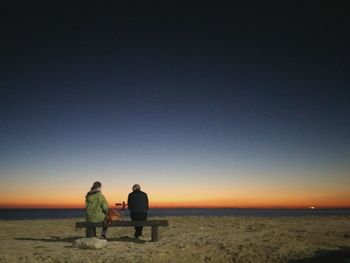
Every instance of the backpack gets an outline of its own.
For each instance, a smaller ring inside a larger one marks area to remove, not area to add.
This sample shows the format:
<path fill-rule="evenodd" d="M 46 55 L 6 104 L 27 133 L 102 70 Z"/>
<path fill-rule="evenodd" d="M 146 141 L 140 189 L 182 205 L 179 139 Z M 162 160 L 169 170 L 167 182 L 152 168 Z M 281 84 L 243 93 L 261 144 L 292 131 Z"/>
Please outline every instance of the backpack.
<path fill-rule="evenodd" d="M 121 220 L 122 217 L 121 212 L 116 210 L 111 209 L 109 210 L 108 211 L 108 215 L 107 215 L 109 223 L 110 222 L 117 221 Z"/>

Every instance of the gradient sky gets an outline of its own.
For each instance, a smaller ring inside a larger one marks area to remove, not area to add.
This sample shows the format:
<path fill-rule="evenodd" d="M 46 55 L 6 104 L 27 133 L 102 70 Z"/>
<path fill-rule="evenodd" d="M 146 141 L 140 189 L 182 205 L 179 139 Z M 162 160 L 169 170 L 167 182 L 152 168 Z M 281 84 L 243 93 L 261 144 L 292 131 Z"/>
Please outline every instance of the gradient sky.
<path fill-rule="evenodd" d="M 242 1 L 236 1 L 233 6 L 222 8 L 210 6 L 183 7 L 147 6 L 132 8 L 114 1 L 107 1 L 94 6 L 85 3 L 55 2 L 49 1 L 36 6 L 31 3 L 26 6 L 3 6 L 0 48 L 0 173 L 2 192 L 0 207 L 78 207 L 84 205 L 84 196 L 95 180 L 101 181 L 105 195 L 111 204 L 125 200 L 134 183 L 139 183 L 149 195 L 152 206 L 309 207 L 350 207 L 350 113 L 349 20 L 344 7 L 321 6 L 318 2 L 291 1 L 280 6 L 244 6 Z"/>

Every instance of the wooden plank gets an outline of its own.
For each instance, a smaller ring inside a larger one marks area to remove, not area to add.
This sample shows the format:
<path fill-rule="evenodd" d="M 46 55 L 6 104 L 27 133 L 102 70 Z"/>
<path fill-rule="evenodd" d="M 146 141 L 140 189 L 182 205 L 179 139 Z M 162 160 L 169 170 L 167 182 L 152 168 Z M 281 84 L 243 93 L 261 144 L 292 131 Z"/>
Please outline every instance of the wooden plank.
<path fill-rule="evenodd" d="M 142 226 L 167 226 L 169 225 L 168 220 L 147 220 L 145 221 L 115 221 L 108 225 L 108 227 L 123 227 Z M 101 222 L 97 223 L 83 222 L 76 222 L 75 227 L 77 228 L 96 227 L 102 227 L 103 225 L 103 223 Z"/>

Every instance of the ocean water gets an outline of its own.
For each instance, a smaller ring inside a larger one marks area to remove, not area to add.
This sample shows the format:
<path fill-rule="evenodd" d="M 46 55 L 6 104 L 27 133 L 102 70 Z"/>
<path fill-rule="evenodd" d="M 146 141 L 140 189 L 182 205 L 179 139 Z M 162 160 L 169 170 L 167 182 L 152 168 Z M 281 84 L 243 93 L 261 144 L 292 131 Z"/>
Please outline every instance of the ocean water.
<path fill-rule="evenodd" d="M 266 217 L 289 216 L 340 216 L 338 215 L 346 216 L 350 216 L 350 209 L 316 209 L 312 210 L 308 209 L 150 209 L 149 216 L 158 216 L 162 217 L 173 216 L 251 216 Z M 77 218 L 81 218 L 85 217 L 85 213 L 84 209 L 0 209 L 0 220 L 46 219 L 56 219 Z M 125 218 L 129 217 L 129 211 L 124 211 Z"/>

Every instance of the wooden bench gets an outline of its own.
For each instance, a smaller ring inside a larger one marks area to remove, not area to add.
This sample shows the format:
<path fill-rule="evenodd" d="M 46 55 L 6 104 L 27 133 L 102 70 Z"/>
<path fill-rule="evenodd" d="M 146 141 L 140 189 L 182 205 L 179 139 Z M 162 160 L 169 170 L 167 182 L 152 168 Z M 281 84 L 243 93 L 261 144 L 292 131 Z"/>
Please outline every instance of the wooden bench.
<path fill-rule="evenodd" d="M 108 223 L 108 227 L 130 227 L 141 226 L 145 227 L 149 226 L 153 229 L 151 229 L 152 237 L 152 242 L 158 241 L 159 238 L 158 233 L 158 227 L 161 226 L 167 226 L 169 225 L 168 220 L 156 220 L 136 221 L 130 221 L 124 220 L 126 221 L 115 221 L 109 224 Z M 86 228 L 86 235 L 87 237 L 91 227 L 103 227 L 103 223 L 101 222 L 97 223 L 83 222 L 76 222 L 75 227 L 78 228 Z"/>

